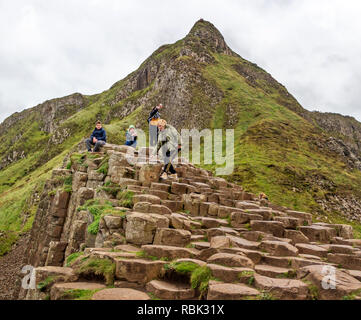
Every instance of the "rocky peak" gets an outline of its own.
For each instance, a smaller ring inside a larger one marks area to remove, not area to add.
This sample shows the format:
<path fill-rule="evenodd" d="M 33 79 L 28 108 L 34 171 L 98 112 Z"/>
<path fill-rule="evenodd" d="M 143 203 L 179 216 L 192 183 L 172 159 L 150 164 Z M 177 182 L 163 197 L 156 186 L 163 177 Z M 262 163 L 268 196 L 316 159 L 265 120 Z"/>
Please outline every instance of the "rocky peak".
<path fill-rule="evenodd" d="M 223 36 L 217 28 L 211 23 L 200 18 L 195 24 L 185 39 L 187 44 L 191 42 L 198 44 L 202 46 L 206 46 L 213 51 L 230 55 L 234 54 L 233 53 L 226 43 Z"/>

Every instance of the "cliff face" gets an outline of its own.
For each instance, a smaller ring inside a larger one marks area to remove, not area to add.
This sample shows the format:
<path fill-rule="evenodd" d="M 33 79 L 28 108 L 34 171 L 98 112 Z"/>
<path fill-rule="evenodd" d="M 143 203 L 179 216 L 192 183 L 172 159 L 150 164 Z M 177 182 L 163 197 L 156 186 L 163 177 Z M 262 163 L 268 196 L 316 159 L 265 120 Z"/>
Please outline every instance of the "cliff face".
<path fill-rule="evenodd" d="M 310 112 L 304 117 L 321 128 L 330 136 L 327 142 L 327 146 L 332 150 L 344 157 L 349 166 L 361 170 L 361 123 L 352 117 L 332 113 Z"/>
<path fill-rule="evenodd" d="M 160 47 L 135 71 L 102 93 L 90 96 L 78 94 L 45 102 L 35 107 L 13 115 L 0 124 L 0 137 L 3 142 L 0 146 L 0 230 L 27 231 L 34 216 L 35 207 L 29 211 L 22 201 L 29 197 L 36 186 L 50 177 L 52 169 L 61 165 L 65 156 L 79 147 L 84 148 L 83 139 L 89 135 L 97 119 L 102 120 L 107 131 L 109 143 L 123 144 L 125 130 L 131 123 L 146 130 L 148 113 L 157 103 L 163 103 L 162 117 L 178 129 L 231 128 L 235 129 L 235 171 L 226 179 L 240 184 L 253 193 L 264 191 L 274 202 L 299 210 L 305 210 L 324 216 L 331 214 L 359 220 L 361 215 L 360 188 L 361 180 L 360 161 L 360 124 L 354 120 L 335 115 L 312 113 L 305 110 L 289 92 L 268 73 L 256 65 L 244 59 L 230 49 L 219 31 L 209 22 L 200 19 L 187 36 L 175 43 Z M 45 255 L 41 253 L 43 247 L 39 244 L 37 256 L 44 260 Z M 51 188 L 48 184 L 42 197 L 46 198 Z M 215 165 L 207 165 L 205 169 L 215 171 Z M 70 199 L 69 203 L 75 205 L 76 199 Z M 38 207 L 47 206 L 48 199 Z M 54 223 L 55 233 L 60 231 Z"/>

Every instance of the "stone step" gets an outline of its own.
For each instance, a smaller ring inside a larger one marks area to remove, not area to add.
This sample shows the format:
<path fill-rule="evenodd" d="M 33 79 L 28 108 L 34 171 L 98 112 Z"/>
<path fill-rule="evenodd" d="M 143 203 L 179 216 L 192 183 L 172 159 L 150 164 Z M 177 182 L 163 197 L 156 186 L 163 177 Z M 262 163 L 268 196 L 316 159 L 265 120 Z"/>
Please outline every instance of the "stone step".
<path fill-rule="evenodd" d="M 110 252 L 98 251 L 94 251 L 89 255 L 92 257 L 94 257 L 100 259 L 109 259 L 114 261 L 118 258 L 122 258 L 131 259 L 138 257 L 137 256 L 136 252 Z"/>
<path fill-rule="evenodd" d="M 150 189 L 153 190 L 157 190 L 167 192 L 167 193 L 170 192 L 170 185 L 168 184 L 157 183 L 153 182 L 154 183 L 151 183 Z"/>
<path fill-rule="evenodd" d="M 319 223 L 315 223 L 315 225 L 318 225 L 335 229 L 338 237 L 341 237 L 345 239 L 352 239 L 353 237 L 353 227 L 350 225 L 335 224 Z"/>
<path fill-rule="evenodd" d="M 273 216 L 272 213 L 272 209 L 268 208 L 261 208 L 257 209 L 249 209 L 245 210 L 246 213 L 251 214 L 261 215 L 263 218 L 263 220 L 269 221 L 271 220 Z"/>
<path fill-rule="evenodd" d="M 232 227 L 239 227 L 254 220 L 263 220 L 263 216 L 258 214 L 253 214 L 242 212 L 232 212 L 231 217 L 231 223 Z"/>
<path fill-rule="evenodd" d="M 145 293 L 141 291 L 133 289 L 127 288 L 112 288 L 110 289 L 104 289 L 97 292 L 93 295 L 91 300 L 150 300 L 150 297 Z"/>
<path fill-rule="evenodd" d="M 308 286 L 303 282 L 299 280 L 288 279 L 284 279 L 272 278 L 260 275 L 256 273 L 254 277 L 254 284 L 257 289 L 264 291 L 270 294 L 277 299 L 282 300 L 306 300 L 309 295 L 308 290 L 309 292 Z"/>
<path fill-rule="evenodd" d="M 290 210 L 286 210 L 286 212 L 288 216 L 296 218 L 301 219 L 301 224 L 304 225 L 311 225 L 312 223 L 312 214 L 303 212 L 296 211 Z"/>
<path fill-rule="evenodd" d="M 361 281 L 361 271 L 359 270 L 347 270 L 343 269 L 342 271 L 347 273 L 351 275 L 351 276 L 355 278 L 359 281 Z"/>
<path fill-rule="evenodd" d="M 265 240 L 267 241 L 262 241 L 259 247 L 260 249 L 265 251 L 269 253 L 274 256 L 289 256 L 287 257 L 293 256 L 297 256 L 299 252 L 299 250 L 295 247 L 285 242 L 277 241 L 269 241 Z"/>
<path fill-rule="evenodd" d="M 122 244 L 124 245 L 119 245 L 115 247 L 114 246 L 114 250 L 117 250 L 127 252 L 133 253 L 140 252 L 141 250 L 140 248 L 133 245 L 127 244 Z"/>
<path fill-rule="evenodd" d="M 305 254 L 314 255 L 319 257 L 326 258 L 328 253 L 328 250 L 325 249 L 320 246 L 309 244 L 296 244 L 296 248 L 298 249 L 300 253 Z"/>
<path fill-rule="evenodd" d="M 192 242 L 195 242 L 204 240 L 205 236 L 204 238 L 204 235 L 192 234 L 191 239 Z"/>
<path fill-rule="evenodd" d="M 292 244 L 294 245 L 298 243 L 309 243 L 310 241 L 302 232 L 298 230 L 294 230 L 286 229 L 284 232 L 284 237 L 292 240 Z"/>
<path fill-rule="evenodd" d="M 281 222 L 286 229 L 291 229 L 296 230 L 297 228 L 298 227 L 302 225 L 302 221 L 300 219 L 292 217 L 283 217 L 277 216 L 272 218 L 274 219 L 272 220 Z"/>
<path fill-rule="evenodd" d="M 191 245 L 193 245 L 195 249 L 200 250 L 202 250 L 210 248 L 210 244 L 209 242 L 205 242 L 201 241 L 203 242 L 191 242 Z"/>
<path fill-rule="evenodd" d="M 284 227 L 282 223 L 277 221 L 259 221 L 253 220 L 255 221 L 251 221 L 250 226 L 251 224 L 252 231 L 260 231 L 266 233 L 272 234 L 274 236 L 279 237 L 283 237 L 285 228 Z"/>
<path fill-rule="evenodd" d="M 320 264 L 320 261 L 318 260 L 307 259 L 299 257 L 286 257 L 268 256 L 264 256 L 262 260 L 263 264 L 265 264 L 278 267 L 285 268 L 299 269 L 299 268 L 310 265 Z"/>
<path fill-rule="evenodd" d="M 107 287 L 103 284 L 87 282 L 71 282 L 69 283 L 57 283 L 52 286 L 50 292 L 50 299 L 53 300 L 72 300 L 75 298 L 73 294 L 74 290 L 84 290 L 89 291 L 105 289 Z"/>
<path fill-rule="evenodd" d="M 161 199 L 157 196 L 156 196 L 149 194 L 141 194 L 133 196 L 133 203 L 135 204 L 139 202 L 146 202 L 154 204 L 161 204 Z"/>
<path fill-rule="evenodd" d="M 261 275 L 272 278 L 294 278 L 297 274 L 291 270 L 293 269 L 283 268 L 267 265 L 256 265 L 255 267 L 255 271 L 260 275 Z"/>
<path fill-rule="evenodd" d="M 196 249 L 192 248 L 184 248 L 171 246 L 159 245 L 143 245 L 141 250 L 144 250 L 147 255 L 157 257 L 158 259 L 165 258 L 172 260 L 179 258 L 197 258 L 197 257 L 200 253 L 200 251 Z"/>
<path fill-rule="evenodd" d="M 259 209 L 260 207 L 259 205 L 251 202 L 245 201 L 237 201 L 235 207 L 241 209 L 245 210 L 252 209 Z"/>
<path fill-rule="evenodd" d="M 158 245 L 165 245 L 179 247 L 184 247 L 190 243 L 191 239 L 191 232 L 186 230 L 178 229 L 162 228 L 158 228 L 155 234 L 153 244 Z"/>
<path fill-rule="evenodd" d="M 211 270 L 213 278 L 214 277 L 222 281 L 231 283 L 236 282 L 247 283 L 251 280 L 250 279 L 254 274 L 254 270 L 250 268 L 238 267 L 226 267 L 221 265 L 213 264 L 207 264 L 208 268 Z"/>
<path fill-rule="evenodd" d="M 217 264 L 229 267 L 239 267 L 254 268 L 254 264 L 251 259 L 245 256 L 239 254 L 221 253 L 216 253 L 207 259 L 207 263 L 212 264 Z"/>
<path fill-rule="evenodd" d="M 38 267 L 35 269 L 36 285 L 43 281 L 47 278 L 50 277 L 54 278 L 54 280 L 65 282 L 73 282 L 78 280 L 78 276 L 77 276 L 72 268 L 64 267 L 49 266 L 45 266 L 43 267 Z"/>
<path fill-rule="evenodd" d="M 203 217 L 201 220 L 202 226 L 202 227 L 207 229 L 216 228 L 223 226 L 224 227 L 228 227 L 228 221 L 222 219 L 208 218 Z"/>
<path fill-rule="evenodd" d="M 158 280 L 153 280 L 146 284 L 146 290 L 154 295 L 158 298 L 166 300 L 186 300 L 195 298 L 195 290 L 191 288 L 189 284 L 179 283 L 175 283 L 166 281 Z"/>
<path fill-rule="evenodd" d="M 261 262 L 263 258 L 264 257 L 268 255 L 267 253 L 264 253 L 260 251 L 255 250 L 251 250 L 242 248 L 237 248 L 238 252 L 240 252 L 247 257 L 252 260 L 254 264 L 257 264 Z M 228 252 L 227 251 L 223 249 L 223 250 L 220 251 Z M 231 253 L 230 251 L 227 253 Z M 228 250 L 230 250 L 229 248 Z"/>
<path fill-rule="evenodd" d="M 331 269 L 321 265 L 313 265 L 311 266 L 307 266 L 303 268 L 298 271 L 298 277 L 304 280 L 311 282 L 317 289 L 317 299 L 324 300 L 340 300 L 347 296 L 351 295 L 358 292 L 359 293 L 361 289 L 361 282 L 355 278 L 347 272 L 342 271 L 336 268 Z M 326 275 L 330 275 L 333 274 L 332 279 L 335 279 L 327 283 L 329 286 L 332 285 L 333 287 L 324 287 L 323 283 Z"/>
<path fill-rule="evenodd" d="M 150 189 L 148 193 L 148 194 L 153 195 L 158 197 L 162 200 L 166 200 L 170 197 L 169 196 L 168 192 L 163 191 L 159 190 L 154 190 Z"/>
<path fill-rule="evenodd" d="M 313 225 L 311 226 L 303 226 L 299 227 L 299 229 L 302 233 L 306 235 L 308 239 L 312 242 L 316 242 L 329 243 L 333 237 L 335 237 L 337 234 L 335 229 L 318 225 Z"/>
<path fill-rule="evenodd" d="M 335 264 L 347 269 L 354 270 L 361 270 L 361 257 L 360 257 L 353 255 L 346 254 L 342 254 L 336 253 L 338 254 L 329 253 L 327 256 L 327 260 L 332 263 L 336 263 Z"/>
<path fill-rule="evenodd" d="M 222 282 L 211 281 L 209 285 L 207 300 L 234 300 L 251 299 L 257 297 L 260 293 L 259 291 L 244 284 L 220 283 Z"/>
<path fill-rule="evenodd" d="M 220 228 L 215 228 L 207 229 L 207 236 L 210 241 L 213 237 L 219 236 L 223 236 L 227 235 L 234 236 L 239 236 L 239 232 L 238 232 L 231 228 L 227 227 L 218 227 Z"/>
<path fill-rule="evenodd" d="M 325 245 L 321 245 L 321 247 L 325 248 L 329 253 L 333 253 L 350 254 L 354 254 L 357 250 L 357 249 L 351 246 L 347 245 L 340 245 L 332 244 L 329 244 Z"/>
<path fill-rule="evenodd" d="M 115 260 L 116 264 L 116 270 L 115 274 L 117 279 L 121 280 L 125 280 L 129 282 L 134 282 L 142 284 L 145 284 L 155 278 L 160 277 L 164 274 L 164 268 L 163 268 L 166 263 L 165 261 L 156 261 L 141 259 L 126 259 L 122 258 Z"/>

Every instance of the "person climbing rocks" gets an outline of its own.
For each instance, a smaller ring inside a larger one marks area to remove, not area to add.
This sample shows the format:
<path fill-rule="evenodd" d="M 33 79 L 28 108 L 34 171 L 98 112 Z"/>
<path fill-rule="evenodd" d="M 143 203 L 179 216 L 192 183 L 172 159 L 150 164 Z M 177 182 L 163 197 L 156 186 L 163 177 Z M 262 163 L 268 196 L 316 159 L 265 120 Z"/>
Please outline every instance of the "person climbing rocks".
<path fill-rule="evenodd" d="M 126 133 L 126 141 L 125 145 L 130 146 L 134 148 L 136 148 L 137 144 L 137 133 L 135 129 L 134 125 L 130 125 Z"/>
<path fill-rule="evenodd" d="M 158 154 L 160 149 L 162 149 L 162 153 L 164 162 L 164 167 L 160 177 L 167 180 L 169 172 L 171 177 L 176 177 L 176 171 L 173 166 L 172 161 L 177 157 L 179 152 L 181 149 L 181 137 L 177 130 L 171 125 L 167 123 L 164 119 L 160 119 L 157 126 L 159 131 L 157 145 L 153 152 L 152 156 L 153 158 Z"/>
<path fill-rule="evenodd" d="M 94 146 L 93 152 L 99 152 L 101 147 L 105 145 L 106 143 L 106 131 L 102 127 L 102 123 L 99 121 L 96 122 L 96 127 L 90 137 L 90 138 L 85 141 L 88 152 L 92 152 L 92 146 Z"/>
<path fill-rule="evenodd" d="M 157 105 L 159 106 L 154 107 L 150 113 L 148 118 L 149 128 L 150 146 L 152 147 L 156 146 L 158 138 L 158 133 L 159 133 L 157 125 L 159 120 L 161 116 L 159 111 L 163 108 L 163 105 L 161 104 Z"/>

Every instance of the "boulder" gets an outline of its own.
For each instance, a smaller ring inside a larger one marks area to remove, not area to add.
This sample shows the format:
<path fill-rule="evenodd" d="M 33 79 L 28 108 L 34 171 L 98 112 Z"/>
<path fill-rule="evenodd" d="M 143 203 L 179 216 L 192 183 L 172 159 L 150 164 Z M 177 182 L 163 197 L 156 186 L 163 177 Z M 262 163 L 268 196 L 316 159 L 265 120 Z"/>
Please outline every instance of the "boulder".
<path fill-rule="evenodd" d="M 165 229 L 157 229 L 154 239 L 154 244 L 157 245 L 167 245 L 171 246 L 184 247 L 188 244 L 190 243 L 191 238 L 191 234 L 190 232 L 186 230 L 174 229 L 169 229 L 163 228 Z"/>
<path fill-rule="evenodd" d="M 263 216 L 262 216 L 258 214 L 251 214 L 243 212 L 232 212 L 231 217 L 231 223 L 232 227 L 238 228 L 247 223 L 248 223 L 253 220 L 263 220 Z"/>
<path fill-rule="evenodd" d="M 140 245 L 145 244 L 152 244 L 157 226 L 156 221 L 150 216 L 146 214 L 135 212 L 127 216 L 127 220 L 125 232 L 127 242 Z"/>
<path fill-rule="evenodd" d="M 187 192 L 188 185 L 183 183 L 172 182 L 171 188 L 171 192 L 174 194 L 181 195 L 188 193 Z"/>
<path fill-rule="evenodd" d="M 287 215 L 292 217 L 300 219 L 300 221 L 301 225 L 311 225 L 312 223 L 312 214 L 303 212 L 290 210 L 286 210 Z"/>
<path fill-rule="evenodd" d="M 147 283 L 146 288 L 147 291 L 152 293 L 158 298 L 168 300 L 181 300 L 190 299 L 194 298 L 195 294 L 195 290 L 191 288 L 189 284 L 179 283 L 173 283 L 160 280 L 152 280 L 151 282 Z"/>
<path fill-rule="evenodd" d="M 172 214 L 172 211 L 167 207 L 163 205 L 155 204 L 151 204 L 150 209 L 149 207 L 149 212 L 161 215 L 168 215 Z"/>
<path fill-rule="evenodd" d="M 97 292 L 92 296 L 92 300 L 145 300 L 150 300 L 150 297 L 145 293 L 141 291 L 129 288 L 112 288 L 110 289 L 105 289 Z"/>
<path fill-rule="evenodd" d="M 291 273 L 291 269 L 278 267 L 267 265 L 256 265 L 255 268 L 255 272 L 256 270 L 257 274 L 272 278 L 287 278 L 291 276 L 295 276 L 295 275 L 292 271 Z"/>
<path fill-rule="evenodd" d="M 210 247 L 215 249 L 230 248 L 231 244 L 231 242 L 229 238 L 225 236 L 217 236 L 212 238 L 210 242 Z"/>
<path fill-rule="evenodd" d="M 240 300 L 245 299 L 251 297 L 256 297 L 261 293 L 255 289 L 242 284 L 220 283 L 215 281 L 210 283 L 208 291 L 207 300 Z"/>
<path fill-rule="evenodd" d="M 138 194 L 133 196 L 133 203 L 136 204 L 140 202 L 147 202 L 152 204 L 156 204 L 160 205 L 161 201 L 161 199 L 157 196 L 146 194 Z"/>
<path fill-rule="evenodd" d="M 284 233 L 284 237 L 292 240 L 292 242 L 294 245 L 298 243 L 308 243 L 311 241 L 300 231 L 296 230 L 292 230 L 286 229 Z"/>
<path fill-rule="evenodd" d="M 70 300 L 75 298 L 71 295 L 74 290 L 99 290 L 104 289 L 107 287 L 105 285 L 97 283 L 85 282 L 73 282 L 69 283 L 57 283 L 53 285 L 50 291 L 50 296 L 51 300 Z"/>
<path fill-rule="evenodd" d="M 104 216 L 103 218 L 107 228 L 110 229 L 116 230 L 117 229 L 121 229 L 123 224 L 123 218 L 119 216 L 114 216 L 108 215 L 110 216 Z"/>
<path fill-rule="evenodd" d="M 156 224 L 157 228 L 169 228 L 170 221 L 168 217 L 162 215 L 156 214 L 154 214 L 150 213 L 149 216 L 153 218 Z"/>
<path fill-rule="evenodd" d="M 167 258 L 171 260 L 182 258 L 193 258 L 197 257 L 200 253 L 200 251 L 196 249 L 192 248 L 184 248 L 171 246 L 157 245 L 143 245 L 142 248 L 145 252 L 147 254 L 150 256 L 154 256 L 158 258 L 159 259 L 163 258 Z"/>
<path fill-rule="evenodd" d="M 36 285 L 39 285 L 39 283 L 50 277 L 53 279 L 52 283 L 59 282 L 73 282 L 78 280 L 78 277 L 72 268 L 62 267 L 50 266 L 46 266 L 44 267 L 38 267 L 35 269 L 35 273 Z"/>
<path fill-rule="evenodd" d="M 332 238 L 336 236 L 336 230 L 332 228 L 317 225 L 313 225 L 311 226 L 303 226 L 299 227 L 299 230 L 308 237 L 310 241 L 315 242 L 330 242 Z"/>
<path fill-rule="evenodd" d="M 307 285 L 303 282 L 299 280 L 286 279 L 272 278 L 260 275 L 256 273 L 254 279 L 255 277 L 255 287 L 260 290 L 268 292 L 274 297 L 281 300 L 306 300 L 308 296 L 308 289 Z"/>
<path fill-rule="evenodd" d="M 153 182 L 158 182 L 162 168 L 162 164 L 145 164 L 147 165 L 142 165 L 142 166 L 139 171 L 139 181 L 143 184 L 141 185 L 146 186 L 150 187 Z"/>
<path fill-rule="evenodd" d="M 240 267 L 253 268 L 254 266 L 253 261 L 245 256 L 244 256 L 237 254 L 220 253 L 216 253 L 207 259 L 207 263 L 225 265 L 223 266 L 234 267 Z"/>
<path fill-rule="evenodd" d="M 361 270 L 361 257 L 359 256 L 352 255 L 348 254 L 342 254 L 336 253 L 338 254 L 329 253 L 327 256 L 328 261 L 332 263 L 334 263 L 344 268 L 355 270 Z"/>
<path fill-rule="evenodd" d="M 260 245 L 260 249 L 270 253 L 271 255 L 276 256 L 297 256 L 298 254 L 298 249 L 295 247 L 285 242 L 277 241 L 263 241 Z"/>
<path fill-rule="evenodd" d="M 116 278 L 120 280 L 125 280 L 131 282 L 135 282 L 145 284 L 150 281 L 164 274 L 164 268 L 165 261 L 155 261 L 139 259 L 123 259 L 116 259 Z"/>
<path fill-rule="evenodd" d="M 318 296 L 317 298 L 321 300 L 334 300 L 341 299 L 354 293 L 361 290 L 361 282 L 356 279 L 349 274 L 338 269 L 330 266 L 320 265 L 311 265 L 303 268 L 298 271 L 298 276 L 303 279 L 310 281 L 313 285 L 317 287 Z"/>
<path fill-rule="evenodd" d="M 327 257 L 328 251 L 320 246 L 308 244 L 303 244 L 299 243 L 301 244 L 296 244 L 296 246 L 301 254 L 307 254 L 316 256 L 321 257 Z"/>
<path fill-rule="evenodd" d="M 272 234 L 273 235 L 277 237 L 283 237 L 284 233 L 284 227 L 282 223 L 277 221 L 259 221 L 253 220 L 255 221 L 251 221 L 251 227 L 253 231 L 259 231 Z"/>
<path fill-rule="evenodd" d="M 237 267 L 227 267 L 215 264 L 207 264 L 208 268 L 212 271 L 212 276 L 225 282 L 231 283 L 232 282 L 238 282 L 247 283 L 254 274 L 254 270 L 250 269 L 251 268 Z"/>
<path fill-rule="evenodd" d="M 211 228 L 215 228 L 223 226 L 226 227 L 228 226 L 228 222 L 222 219 L 208 218 L 202 218 L 202 227 L 206 228 L 207 229 Z"/>
<path fill-rule="evenodd" d="M 300 221 L 298 218 L 290 217 L 277 216 L 273 218 L 274 221 L 278 221 L 282 223 L 286 229 L 295 229 L 299 226 L 301 225 Z"/>

